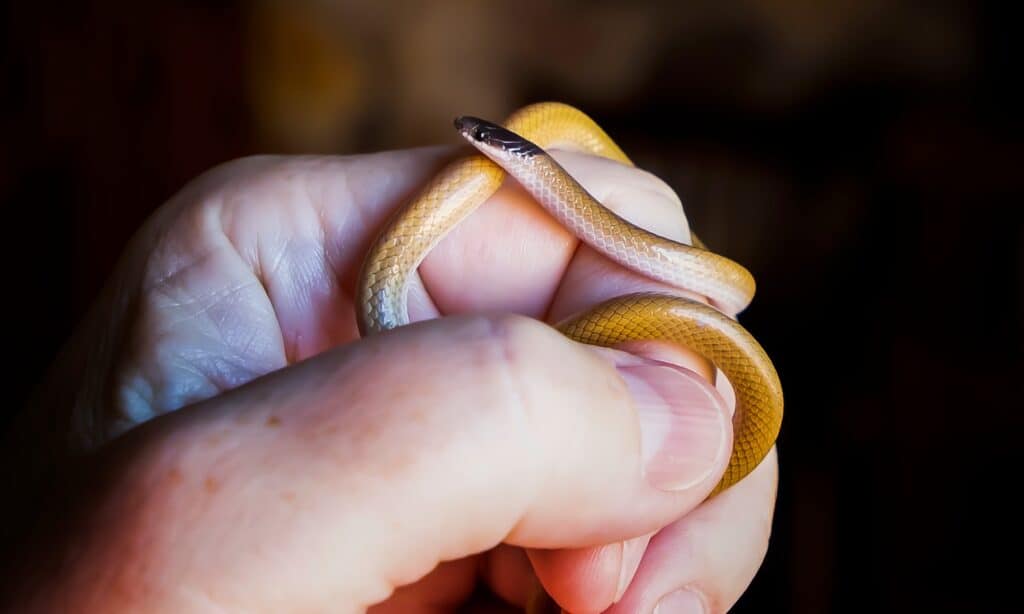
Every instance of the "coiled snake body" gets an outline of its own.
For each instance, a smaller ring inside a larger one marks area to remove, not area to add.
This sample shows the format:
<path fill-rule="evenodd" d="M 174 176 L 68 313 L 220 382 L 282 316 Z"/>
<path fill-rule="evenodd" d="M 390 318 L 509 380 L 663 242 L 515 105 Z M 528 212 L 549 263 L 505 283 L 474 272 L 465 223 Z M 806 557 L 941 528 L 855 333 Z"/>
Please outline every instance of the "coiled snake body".
<path fill-rule="evenodd" d="M 754 294 L 754 280 L 748 271 L 734 262 L 704 249 L 697 240 L 694 247 L 666 239 L 629 223 L 600 204 L 543 150 L 555 144 L 628 164 L 632 162 L 595 122 L 577 109 L 558 103 L 541 103 L 521 108 L 501 127 L 476 118 L 458 118 L 455 128 L 482 153 L 455 161 L 440 172 L 400 214 L 393 218 L 368 253 L 359 282 L 358 324 L 363 336 L 407 324 L 407 285 L 424 257 L 450 230 L 499 188 L 506 172 L 516 179 L 549 213 L 584 242 L 629 269 L 704 296 L 728 313 L 737 313 L 748 305 Z M 773 365 L 757 341 L 733 319 L 706 303 L 665 294 L 643 293 L 616 297 L 558 324 L 557 329 L 574 340 L 605 347 L 636 340 L 664 340 L 678 343 L 704 356 L 724 374 L 735 391 L 736 405 L 733 416 L 734 444 L 728 467 L 714 493 L 733 485 L 754 469 L 767 454 L 779 433 L 783 411 L 782 389 Z"/>

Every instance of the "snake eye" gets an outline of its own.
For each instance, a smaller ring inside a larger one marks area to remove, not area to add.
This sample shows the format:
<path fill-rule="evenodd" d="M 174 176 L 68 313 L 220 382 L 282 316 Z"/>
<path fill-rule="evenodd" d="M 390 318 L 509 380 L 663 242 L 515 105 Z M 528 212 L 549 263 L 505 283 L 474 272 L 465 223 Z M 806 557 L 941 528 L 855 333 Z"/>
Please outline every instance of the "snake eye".
<path fill-rule="evenodd" d="M 476 126 L 472 131 L 472 136 L 475 140 L 479 141 L 483 141 L 486 135 L 486 132 L 483 126 Z"/>

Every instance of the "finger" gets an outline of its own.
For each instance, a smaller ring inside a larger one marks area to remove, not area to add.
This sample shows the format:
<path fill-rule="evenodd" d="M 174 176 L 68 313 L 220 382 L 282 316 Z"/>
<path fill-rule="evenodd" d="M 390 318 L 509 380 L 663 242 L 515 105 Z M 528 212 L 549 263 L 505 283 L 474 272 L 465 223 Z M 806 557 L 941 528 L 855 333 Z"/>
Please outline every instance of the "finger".
<path fill-rule="evenodd" d="M 740 483 L 659 532 L 653 539 L 648 535 L 618 543 L 592 548 L 530 551 L 530 558 L 547 592 L 566 610 L 580 614 L 591 612 L 630 613 L 649 613 L 663 597 L 666 612 L 726 612 L 745 590 L 761 565 L 768 545 L 777 479 L 776 457 L 774 449 L 758 469 Z M 703 610 L 685 610 L 669 609 L 674 608 L 701 606 Z"/>
<path fill-rule="evenodd" d="M 578 240 L 550 216 L 512 180 L 507 180 L 497 193 L 449 234 L 432 252 L 420 269 L 425 285 L 441 311 L 448 314 L 487 311 L 511 311 L 540 318 L 547 312 L 578 247 Z M 559 162 L 597 198 L 633 221 L 667 236 L 688 239 L 689 231 L 678 200 L 665 184 L 645 171 L 605 159 L 572 152 L 553 152 Z M 587 279 L 603 287 L 598 274 Z"/>
<path fill-rule="evenodd" d="M 620 599 L 630 584 L 644 554 L 651 535 L 643 535 L 625 541 L 591 547 L 573 549 L 529 550 L 529 556 L 538 577 L 548 594 L 567 610 L 575 613 L 602 612 Z M 711 381 L 713 371 L 706 361 L 694 357 L 692 352 L 677 345 L 660 342 L 633 342 L 620 345 L 619 349 L 644 358 L 690 367 L 706 381 Z"/>
<path fill-rule="evenodd" d="M 227 163 L 192 181 L 153 216 L 132 240 L 107 289 L 59 367 L 60 390 L 81 391 L 72 403 L 86 413 L 103 409 L 107 414 L 74 417 L 84 432 L 73 434 L 89 447 L 150 418 L 232 389 L 271 371 L 357 337 L 352 298 L 356 275 L 366 248 L 387 216 L 451 155 L 451 148 L 430 148 L 351 157 L 254 157 Z"/>
<path fill-rule="evenodd" d="M 459 560 L 442 563 L 416 582 L 397 588 L 388 600 L 369 608 L 366 614 L 428 614 L 452 611 L 467 600 L 474 590 L 477 578 L 477 572 L 480 562 L 478 557 L 468 557 Z"/>
<path fill-rule="evenodd" d="M 602 546 L 551 550 L 532 549 L 528 551 L 529 558 L 546 593 L 566 611 L 582 614 L 602 612 L 619 599 L 626 589 L 640 563 L 651 535 L 638 537 Z"/>
<path fill-rule="evenodd" d="M 365 253 L 387 219 L 452 155 L 453 149 L 437 147 L 355 156 L 272 158 L 252 169 L 254 163 L 242 159 L 229 177 L 209 181 L 207 192 L 187 198 L 193 203 L 173 227 L 174 240 L 162 239 L 158 254 L 166 252 L 169 258 L 150 265 L 149 278 L 181 280 L 188 298 L 194 285 L 206 279 L 222 292 L 247 282 L 264 294 L 279 327 L 283 352 L 291 363 L 357 337 L 352 297 Z M 224 275 L 237 269 L 237 276 Z"/>
<path fill-rule="evenodd" d="M 423 577 L 441 562 L 483 552 L 502 542 L 528 547 L 569 548 L 616 541 L 661 527 L 702 501 L 720 477 L 731 450 L 731 428 L 723 405 L 696 376 L 666 365 L 576 344 L 531 319 L 508 317 L 445 318 L 371 338 L 283 370 L 197 406 L 163 416 L 126 436 L 111 451 L 125 468 L 91 522 L 90 542 L 80 545 L 76 600 L 121 599 L 126 595 L 110 586 L 139 586 L 168 600 L 204 597 L 229 610 L 323 610 L 343 602 L 358 609 L 383 600 L 396 588 Z M 196 604 L 176 601 L 179 610 Z"/>
<path fill-rule="evenodd" d="M 448 314 L 476 313 L 492 311 L 508 312 L 542 318 L 576 246 L 576 239 L 542 209 L 512 179 L 507 179 L 495 194 L 451 231 L 431 252 L 419 269 L 425 288 L 441 312 Z"/>
<path fill-rule="evenodd" d="M 774 448 L 764 461 L 745 479 L 707 502 L 657 534 L 651 542 L 637 572 L 623 598 L 610 610 L 608 614 L 630 614 L 656 611 L 695 614 L 728 611 L 752 581 L 766 554 L 770 535 L 777 483 L 777 457 Z"/>
<path fill-rule="evenodd" d="M 502 544 L 488 552 L 484 557 L 481 572 L 482 581 L 499 597 L 508 603 L 524 606 L 537 589 L 537 579 L 530 561 L 523 549 Z"/>

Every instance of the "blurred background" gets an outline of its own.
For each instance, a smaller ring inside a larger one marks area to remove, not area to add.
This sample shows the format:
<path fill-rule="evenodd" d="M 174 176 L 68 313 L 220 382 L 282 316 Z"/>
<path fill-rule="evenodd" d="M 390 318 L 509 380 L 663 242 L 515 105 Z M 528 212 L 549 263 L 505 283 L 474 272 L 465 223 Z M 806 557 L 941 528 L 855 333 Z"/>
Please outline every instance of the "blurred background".
<path fill-rule="evenodd" d="M 497 119 L 528 102 L 560 99 L 590 112 L 637 162 L 668 181 L 681 195 L 692 225 L 712 248 L 747 265 L 759 280 L 759 293 L 742 320 L 773 357 L 787 394 L 787 414 L 780 443 L 782 475 L 773 542 L 764 566 L 735 612 L 924 611 L 1008 611 L 1020 567 L 996 561 L 993 552 L 1020 553 L 1019 514 L 1002 497 L 1021 483 L 998 472 L 1020 462 L 1024 371 L 1024 211 L 1021 206 L 1021 97 L 1014 92 L 1016 29 L 996 3 L 899 0 L 744 0 L 736 2 L 543 2 L 320 0 L 150 3 L 90 0 L 72 4 L 13 2 L 0 9 L 0 196 L 6 221 L 3 245 L 10 415 L 101 288 L 127 238 L 149 214 L 197 173 L 233 157 L 262 152 L 351 153 L 456 141 L 449 120 L 462 112 Z"/>

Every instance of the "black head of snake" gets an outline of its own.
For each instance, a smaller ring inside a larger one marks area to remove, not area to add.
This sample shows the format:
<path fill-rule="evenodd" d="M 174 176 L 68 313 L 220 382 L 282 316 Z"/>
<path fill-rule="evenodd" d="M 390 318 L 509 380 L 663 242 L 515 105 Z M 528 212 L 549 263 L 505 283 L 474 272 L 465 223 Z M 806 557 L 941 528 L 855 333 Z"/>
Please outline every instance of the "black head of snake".
<path fill-rule="evenodd" d="M 489 121 L 470 116 L 460 116 L 453 121 L 456 128 L 465 139 L 475 142 L 475 146 L 493 149 L 491 153 L 502 153 L 506 155 L 514 155 L 522 157 L 530 157 L 544 152 L 540 147 L 521 136 Z"/>

